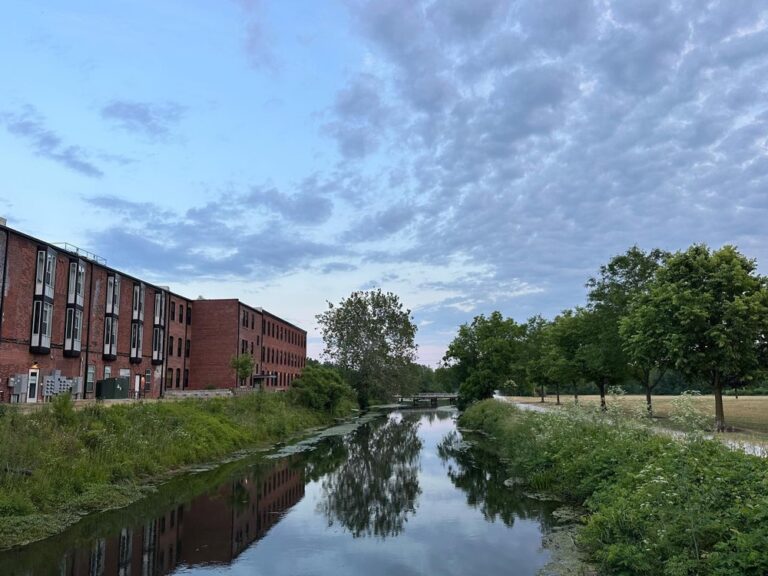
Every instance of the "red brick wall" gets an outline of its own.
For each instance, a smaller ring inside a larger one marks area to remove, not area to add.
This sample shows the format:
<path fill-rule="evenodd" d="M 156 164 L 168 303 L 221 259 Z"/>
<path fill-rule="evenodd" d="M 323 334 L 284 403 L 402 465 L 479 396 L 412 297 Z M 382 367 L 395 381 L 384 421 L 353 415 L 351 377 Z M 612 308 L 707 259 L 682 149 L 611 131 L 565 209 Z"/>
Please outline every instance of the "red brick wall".
<path fill-rule="evenodd" d="M 186 324 L 186 310 L 192 304 L 190 300 L 174 294 L 170 294 L 168 312 L 166 338 L 166 373 L 169 367 L 172 371 L 173 376 L 172 382 L 166 382 L 166 389 L 181 389 L 184 385 L 184 376 L 185 370 L 190 370 L 190 360 L 196 349 L 195 345 L 192 341 L 192 324 Z M 191 344 L 190 357 L 186 357 L 186 342 L 188 338 Z M 179 319 L 179 306 L 183 306 L 183 317 L 181 323 Z M 173 340 L 173 347 L 172 354 L 170 354 L 169 345 L 171 336 Z M 180 355 L 178 346 L 179 338 L 182 342 Z M 179 384 L 176 378 L 177 370 L 179 375 Z M 192 321 L 194 324 L 196 319 L 193 314 Z M 171 306 L 175 313 L 171 316 Z"/>
<path fill-rule="evenodd" d="M 263 344 L 264 352 L 263 370 L 277 373 L 277 380 L 268 380 L 267 389 L 280 390 L 288 388 L 293 380 L 300 375 L 306 359 L 306 331 L 297 328 L 277 317 L 265 311 L 263 316 L 264 322 Z"/>
<path fill-rule="evenodd" d="M 196 300 L 193 304 L 192 324 L 194 328 L 195 338 L 192 347 L 190 370 L 190 389 L 205 389 L 210 386 L 218 388 L 232 388 L 236 386 L 236 375 L 229 365 L 230 358 L 238 352 L 239 302 L 233 298 L 229 300 Z"/>

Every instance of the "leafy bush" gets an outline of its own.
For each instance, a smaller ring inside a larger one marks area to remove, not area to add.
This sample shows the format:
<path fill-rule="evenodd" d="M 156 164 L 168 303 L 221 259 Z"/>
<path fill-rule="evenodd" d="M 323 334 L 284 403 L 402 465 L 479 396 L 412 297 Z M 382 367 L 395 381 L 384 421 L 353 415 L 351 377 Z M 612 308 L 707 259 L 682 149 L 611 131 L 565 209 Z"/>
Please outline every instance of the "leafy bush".
<path fill-rule="evenodd" d="M 510 474 L 528 479 L 531 484 L 547 489 L 570 502 L 585 506 L 589 514 L 580 542 L 606 574 L 625 575 L 684 576 L 764 576 L 768 571 L 768 462 L 727 448 L 718 442 L 704 439 L 700 434 L 675 440 L 658 434 L 625 418 L 574 409 L 542 414 L 521 411 L 500 402 L 488 401 L 471 406 L 461 417 L 461 425 L 489 433 L 501 456 L 510 460 Z"/>
<path fill-rule="evenodd" d="M 318 365 L 309 365 L 303 371 L 302 376 L 293 382 L 291 393 L 298 403 L 309 408 L 326 412 L 333 415 L 343 412 L 347 414 L 355 403 L 355 394 L 353 389 L 345 382 L 337 371 L 331 368 Z"/>

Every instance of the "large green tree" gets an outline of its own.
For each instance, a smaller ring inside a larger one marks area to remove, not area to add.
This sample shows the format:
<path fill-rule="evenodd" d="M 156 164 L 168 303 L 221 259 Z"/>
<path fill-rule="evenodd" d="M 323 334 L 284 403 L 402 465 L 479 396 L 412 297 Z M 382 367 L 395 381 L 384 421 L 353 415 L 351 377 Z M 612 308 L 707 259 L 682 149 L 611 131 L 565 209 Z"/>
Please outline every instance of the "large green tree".
<path fill-rule="evenodd" d="M 658 272 L 623 324 L 623 332 L 629 336 L 630 347 L 635 347 L 640 351 L 649 350 L 649 356 L 667 357 L 673 366 L 688 378 L 709 381 L 715 396 L 715 419 L 718 432 L 726 429 L 722 395 L 723 387 L 731 380 L 752 381 L 765 367 L 766 333 L 768 329 L 768 292 L 765 279 L 757 274 L 755 262 L 745 257 L 730 245 L 712 252 L 706 245 L 695 245 L 683 252 L 674 253 Z"/>
<path fill-rule="evenodd" d="M 590 308 L 601 315 L 602 330 L 606 331 L 602 338 L 603 342 L 610 347 L 610 353 L 627 365 L 630 374 L 640 382 L 645 389 L 648 414 L 652 416 L 652 391 L 663 376 L 668 366 L 668 358 L 652 346 L 641 346 L 631 332 L 621 330 L 621 324 L 633 305 L 643 295 L 647 293 L 650 281 L 654 278 L 657 271 L 669 254 L 657 248 L 646 253 L 635 245 L 625 253 L 614 257 L 606 264 L 600 267 L 598 275 L 589 279 L 587 285 L 589 290 L 588 299 Z M 643 339 L 643 344 L 651 344 L 647 339 Z"/>
<path fill-rule="evenodd" d="M 324 355 L 340 369 L 355 389 L 361 408 L 367 408 L 372 398 L 386 400 L 399 392 L 398 388 L 408 367 L 414 361 L 417 347 L 414 340 L 417 328 L 411 316 L 410 310 L 404 308 L 397 295 L 379 289 L 374 291 L 356 291 L 336 305 L 329 302 L 327 310 L 316 317 L 321 328 L 325 346 Z"/>
<path fill-rule="evenodd" d="M 525 332 L 525 326 L 518 324 L 511 318 L 505 319 L 500 312 L 495 311 L 488 317 L 481 315 L 474 318 L 472 322 L 461 326 L 456 337 L 449 345 L 443 361 L 453 367 L 460 381 L 458 404 L 462 409 L 473 402 L 492 396 L 494 391 L 503 385 L 508 379 L 516 377 L 521 364 L 520 359 Z"/>

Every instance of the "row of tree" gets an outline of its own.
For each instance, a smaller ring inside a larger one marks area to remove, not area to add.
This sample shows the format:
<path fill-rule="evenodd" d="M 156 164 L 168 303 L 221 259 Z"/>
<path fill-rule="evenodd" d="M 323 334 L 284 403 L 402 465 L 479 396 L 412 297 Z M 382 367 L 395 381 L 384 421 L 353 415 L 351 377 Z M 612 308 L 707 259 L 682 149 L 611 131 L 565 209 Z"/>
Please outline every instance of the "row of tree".
<path fill-rule="evenodd" d="M 646 252 L 636 247 L 612 259 L 587 281 L 588 295 L 586 305 L 566 310 L 550 321 L 537 315 L 520 324 L 496 311 L 489 316 L 480 315 L 461 327 L 443 359 L 460 380 L 460 405 L 493 395 L 493 391 L 504 387 L 525 395 L 535 388 L 559 391 L 564 384 L 576 391 L 588 383 L 598 388 L 603 408 L 608 387 L 634 381 L 645 389 L 648 411 L 652 415 L 652 392 L 671 371 L 693 384 L 709 386 L 715 397 L 715 415 L 717 430 L 724 430 L 723 388 L 750 384 L 763 378 L 768 368 L 768 281 L 756 272 L 756 263 L 729 245 L 714 251 L 701 244 L 672 254 L 657 249 Z"/>

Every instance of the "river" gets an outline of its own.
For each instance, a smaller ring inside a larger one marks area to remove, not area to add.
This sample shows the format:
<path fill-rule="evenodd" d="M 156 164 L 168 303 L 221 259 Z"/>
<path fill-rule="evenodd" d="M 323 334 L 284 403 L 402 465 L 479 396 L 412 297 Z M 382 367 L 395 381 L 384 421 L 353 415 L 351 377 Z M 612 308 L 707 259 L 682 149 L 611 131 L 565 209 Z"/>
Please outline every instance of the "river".
<path fill-rule="evenodd" d="M 303 446 L 306 450 L 291 455 L 285 450 L 186 475 L 162 486 L 156 494 L 129 508 L 88 517 L 63 534 L 21 549 L 0 554 L 0 575 L 59 576 L 242 575 L 408 575 L 425 574 L 493 576 L 497 574 L 534 575 L 550 560 L 541 540 L 552 528 L 552 504 L 528 498 L 504 486 L 505 473 L 492 456 L 464 441 L 456 428 L 454 411 L 442 410 L 392 412 L 343 435 L 329 436 Z"/>

